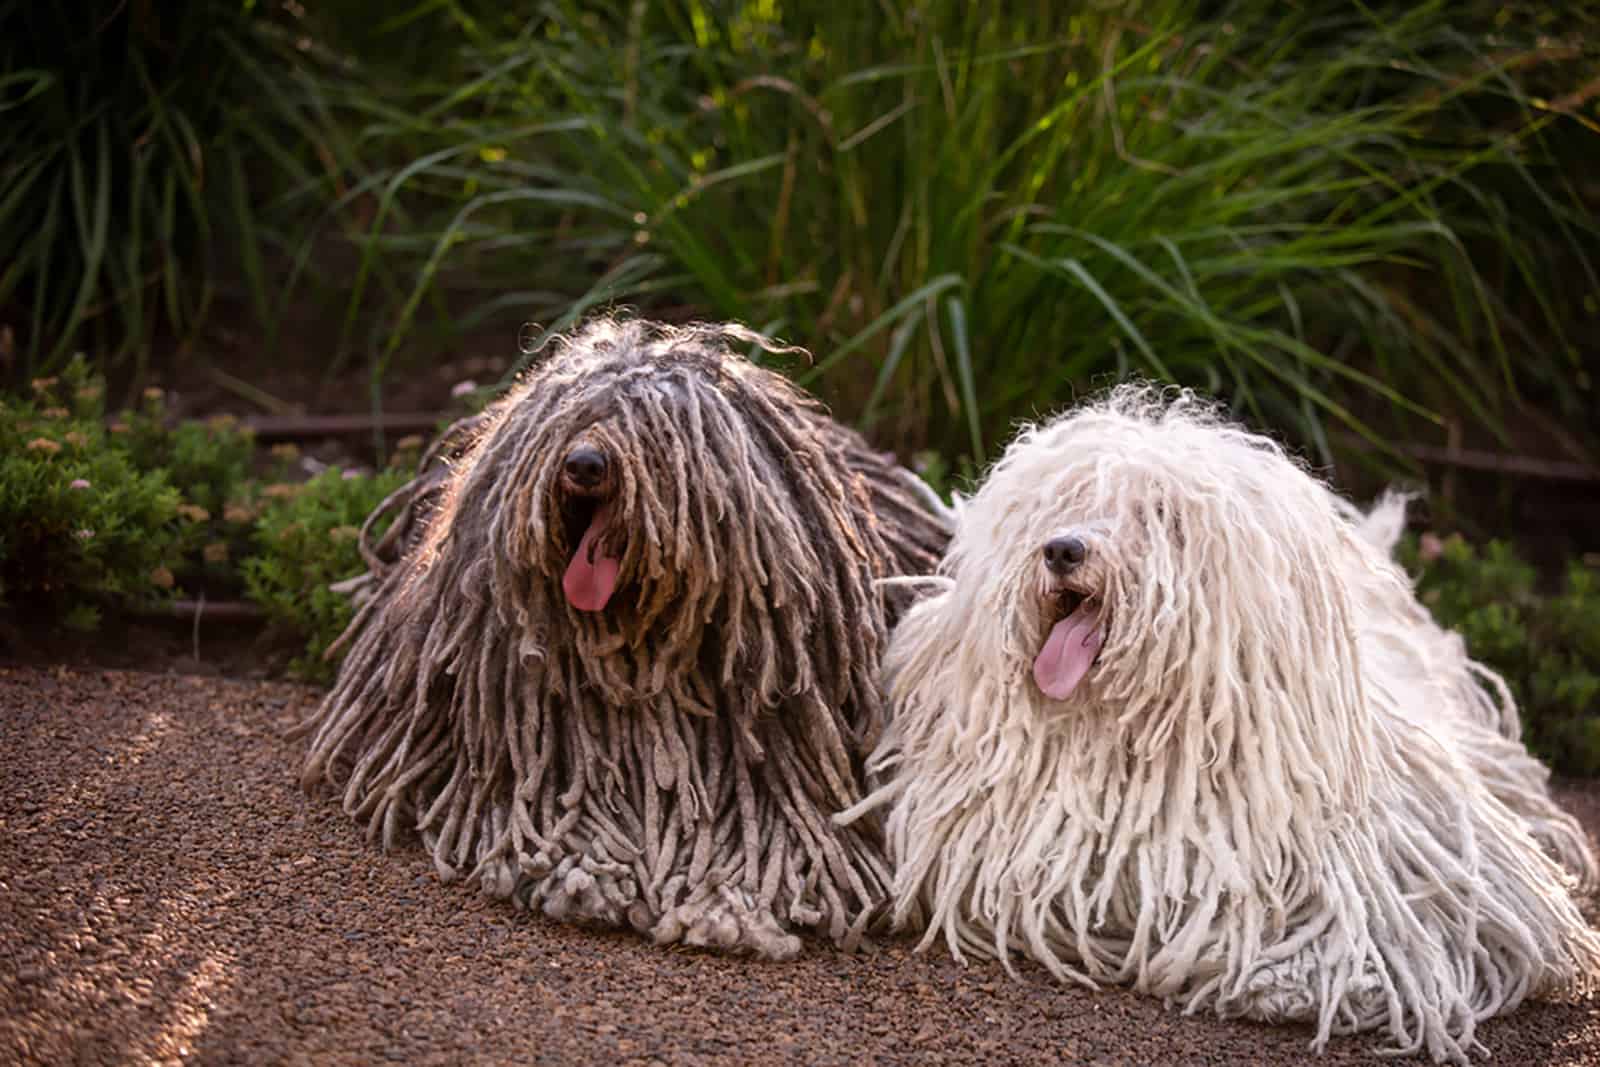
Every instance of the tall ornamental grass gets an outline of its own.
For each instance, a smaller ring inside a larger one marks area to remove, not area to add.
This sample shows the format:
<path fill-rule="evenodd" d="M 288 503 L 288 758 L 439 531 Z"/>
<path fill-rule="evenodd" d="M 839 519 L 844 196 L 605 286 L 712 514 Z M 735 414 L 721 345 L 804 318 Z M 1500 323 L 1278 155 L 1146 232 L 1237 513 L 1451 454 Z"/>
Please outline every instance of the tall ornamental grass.
<path fill-rule="evenodd" d="M 522 12 L 431 2 L 395 17 L 397 33 L 431 19 L 436 46 L 421 74 L 348 104 L 370 167 L 349 203 L 362 222 L 336 356 L 368 360 L 376 381 L 420 342 L 454 331 L 538 322 L 527 342 L 598 305 L 625 302 L 661 314 L 739 319 L 811 348 L 818 360 L 793 372 L 885 441 L 983 460 L 1015 419 L 1044 411 L 1109 378 L 1137 374 L 1202 386 L 1329 458 L 1331 427 L 1364 436 L 1379 455 L 1397 426 L 1428 437 L 1445 417 L 1500 440 L 1533 411 L 1558 417 L 1578 451 L 1592 443 L 1597 305 L 1597 185 L 1580 160 L 1597 152 L 1593 20 L 1529 6 L 1437 2 L 1386 6 L 1195 2 L 974 4 L 949 0 L 914 3 L 571 3 L 553 0 Z"/>
<path fill-rule="evenodd" d="M 192 344 L 208 314 L 224 302 L 271 349 L 289 319 L 332 372 L 364 365 L 376 402 L 389 375 L 466 336 L 529 347 L 593 308 L 625 302 L 659 316 L 736 318 L 812 349 L 816 362 L 786 367 L 888 445 L 934 449 L 959 466 L 982 462 L 1013 424 L 1113 378 L 1136 374 L 1203 386 L 1328 460 L 1339 431 L 1379 457 L 1398 434 L 1505 444 L 1534 426 L 1581 457 L 1595 453 L 1600 188 L 1591 162 L 1600 152 L 1600 22 L 1585 6 L 1512 3 L 1329 4 L 1136 0 L 1127 4 L 641 0 L 582 2 L 203 0 L 55 5 L 0 0 L 0 366 L 14 381 L 51 371 L 76 349 L 139 374 L 150 351 Z"/>
<path fill-rule="evenodd" d="M 155 346 L 186 347 L 221 295 L 243 308 L 251 326 L 271 329 L 283 285 L 274 261 L 303 246 L 304 226 L 324 216 L 330 191 L 358 166 L 340 139 L 326 90 L 350 80 L 350 63 L 330 64 L 313 36 L 303 5 L 272 0 L 95 0 L 70 3 L 0 0 L 0 374 L 15 384 L 62 367 L 71 353 L 84 349 L 104 367 L 140 372 Z"/>

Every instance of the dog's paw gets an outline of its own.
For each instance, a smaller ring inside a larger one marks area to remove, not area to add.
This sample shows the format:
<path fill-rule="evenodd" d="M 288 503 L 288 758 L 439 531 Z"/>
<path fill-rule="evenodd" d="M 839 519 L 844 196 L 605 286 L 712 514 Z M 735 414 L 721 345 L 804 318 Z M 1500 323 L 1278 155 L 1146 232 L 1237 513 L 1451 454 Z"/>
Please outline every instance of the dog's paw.
<path fill-rule="evenodd" d="M 556 920 L 610 926 L 637 925 L 634 916 L 639 898 L 637 883 L 630 869 L 624 865 L 586 855 L 569 854 L 553 865 L 540 853 L 523 864 L 524 876 L 516 890 L 517 904 Z"/>
<path fill-rule="evenodd" d="M 692 946 L 709 948 L 735 955 L 749 955 L 768 960 L 790 960 L 798 955 L 801 947 L 799 938 L 785 930 L 770 909 L 759 906 L 743 891 L 721 886 L 712 889 L 701 889 L 683 903 L 667 909 L 649 932 L 656 944 L 681 943 Z"/>
<path fill-rule="evenodd" d="M 1318 1014 L 1318 1005 L 1304 957 L 1296 957 L 1258 968 L 1249 978 L 1235 1002 L 1237 1014 L 1269 1023 L 1302 1022 L 1315 1019 Z"/>
<path fill-rule="evenodd" d="M 1368 1029 L 1385 1019 L 1389 1012 L 1389 993 L 1387 985 L 1382 976 L 1369 964 L 1351 978 L 1345 989 L 1340 1002 L 1339 1015 L 1341 1022 L 1335 1024 L 1335 1031 L 1342 1029 L 1357 1030 Z"/>
<path fill-rule="evenodd" d="M 1301 953 L 1291 958 L 1258 968 L 1249 978 L 1236 1002 L 1235 1013 L 1269 1023 L 1316 1021 L 1321 1015 L 1322 968 L 1326 965 L 1308 953 Z M 1372 1020 L 1383 1017 L 1388 1009 L 1386 984 L 1369 963 L 1350 978 L 1339 995 L 1337 1017 L 1344 1025 L 1335 1025 L 1334 1029 L 1361 1028 Z"/>

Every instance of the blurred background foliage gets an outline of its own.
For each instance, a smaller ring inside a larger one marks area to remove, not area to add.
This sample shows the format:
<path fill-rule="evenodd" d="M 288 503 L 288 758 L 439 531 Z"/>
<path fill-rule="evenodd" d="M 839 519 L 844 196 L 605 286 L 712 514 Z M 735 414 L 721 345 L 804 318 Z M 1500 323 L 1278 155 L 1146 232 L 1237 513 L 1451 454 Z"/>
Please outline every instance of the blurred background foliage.
<path fill-rule="evenodd" d="M 458 345 L 528 346 L 592 308 L 624 303 L 656 316 L 736 318 L 811 349 L 815 363 L 787 368 L 888 447 L 932 450 L 957 471 L 989 458 L 1014 423 L 1133 372 L 1202 386 L 1329 463 L 1339 454 L 1382 461 L 1395 436 L 1542 449 L 1587 463 L 1594 460 L 1600 245 L 1600 91 L 1595 6 L 1508 1 L 1337 4 L 1136 0 L 1127 4 L 646 0 L 606 3 L 428 0 L 397 6 L 350 0 L 116 0 L 50 6 L 1 0 L 0 355 L 17 381 L 50 372 L 76 349 L 136 385 L 154 353 L 205 361 L 204 323 L 219 316 L 258 340 L 266 368 L 288 348 L 337 374 L 362 369 L 376 406 L 393 376 Z"/>

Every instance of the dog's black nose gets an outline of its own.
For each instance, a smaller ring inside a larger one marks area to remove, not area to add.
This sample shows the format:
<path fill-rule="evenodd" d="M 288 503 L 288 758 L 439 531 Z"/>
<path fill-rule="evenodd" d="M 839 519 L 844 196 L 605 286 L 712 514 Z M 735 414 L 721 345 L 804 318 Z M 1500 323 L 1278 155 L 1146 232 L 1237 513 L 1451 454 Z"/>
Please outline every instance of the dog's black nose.
<path fill-rule="evenodd" d="M 565 459 L 565 473 L 575 485 L 586 488 L 591 488 L 598 485 L 604 476 L 607 464 L 605 456 L 599 451 L 591 447 L 585 446 L 573 450 Z"/>
<path fill-rule="evenodd" d="M 1083 561 L 1087 554 L 1087 545 L 1079 538 L 1072 535 L 1053 539 L 1045 544 L 1043 550 L 1046 566 L 1055 574 L 1067 574 Z"/>

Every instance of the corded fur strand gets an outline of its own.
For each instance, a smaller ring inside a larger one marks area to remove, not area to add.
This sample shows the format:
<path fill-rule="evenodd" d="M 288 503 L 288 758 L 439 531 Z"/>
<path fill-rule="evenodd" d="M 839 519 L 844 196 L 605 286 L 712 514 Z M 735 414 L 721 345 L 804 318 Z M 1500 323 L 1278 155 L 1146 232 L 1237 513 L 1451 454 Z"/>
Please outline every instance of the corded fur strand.
<path fill-rule="evenodd" d="M 1230 424 L 1196 397 L 1125 385 L 1103 400 L 1022 433 L 960 514 L 939 590 L 912 606 L 894 632 L 886 659 L 892 721 L 868 768 L 888 781 L 841 822 L 886 805 L 897 923 L 927 926 L 924 946 L 941 935 L 955 954 L 1032 957 L 1060 979 L 1128 984 L 1196 1011 L 1313 1024 L 1318 1051 L 1333 1033 L 1382 1030 L 1398 1051 L 1465 1063 L 1480 1020 L 1514 1009 L 1525 997 L 1586 993 L 1594 984 L 1600 944 L 1573 901 L 1597 873 L 1586 836 L 1548 795 L 1546 770 L 1520 744 L 1516 709 L 1504 684 L 1430 619 L 1388 554 L 1403 525 L 1404 499 L 1390 496 L 1364 517 L 1266 439 Z M 1047 697 L 1029 670 L 1064 607 L 1062 591 L 1099 601 L 1104 639 L 1098 658 L 1060 700 Z M 1082 562 L 1063 579 L 1045 567 L 1042 545 L 1071 534 L 1087 547 Z"/>
<path fill-rule="evenodd" d="M 888 618 L 876 578 L 932 571 L 949 538 L 950 520 L 935 496 L 788 382 L 732 353 L 730 343 L 772 345 L 741 327 L 671 327 L 605 318 L 572 335 L 490 410 L 454 425 L 431 447 L 415 479 L 378 507 L 362 534 L 368 574 L 348 585 L 359 605 L 335 687 L 301 733 L 311 736 L 303 777 L 308 789 L 329 783 L 386 848 L 418 833 L 442 878 L 473 877 L 486 892 L 563 919 L 629 925 L 653 937 L 784 959 L 800 950 L 795 930 L 809 927 L 848 948 L 884 913 L 890 874 L 878 825 L 835 826 L 830 815 L 861 799 L 864 760 L 883 727 L 878 671 Z M 611 460 L 604 542 L 621 564 L 616 593 L 602 611 L 578 612 L 562 594 L 562 576 L 578 546 L 562 461 L 577 444 L 601 449 Z M 375 521 L 394 516 L 383 538 L 373 539 Z"/>

